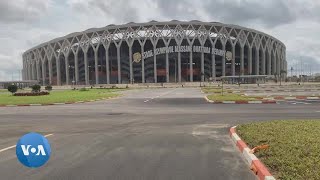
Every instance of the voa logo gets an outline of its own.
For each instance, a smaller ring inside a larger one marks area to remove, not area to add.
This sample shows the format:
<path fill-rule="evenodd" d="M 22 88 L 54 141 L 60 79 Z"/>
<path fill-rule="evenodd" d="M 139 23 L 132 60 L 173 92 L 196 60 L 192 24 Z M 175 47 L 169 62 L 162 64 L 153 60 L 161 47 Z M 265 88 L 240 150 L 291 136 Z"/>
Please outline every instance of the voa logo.
<path fill-rule="evenodd" d="M 38 147 L 37 148 L 33 147 L 30 149 L 31 145 L 21 145 L 21 149 L 22 149 L 24 155 L 27 156 L 29 155 L 29 148 L 31 153 L 35 153 L 37 152 L 37 154 L 35 154 L 36 156 L 40 155 L 44 155 L 45 156 L 46 154 L 44 150 L 44 149 L 43 145 L 38 145 Z M 38 150 L 38 152 L 36 151 Z"/>
<path fill-rule="evenodd" d="M 20 138 L 16 146 L 16 154 L 19 161 L 24 165 L 28 167 L 35 168 L 39 167 L 43 165 L 49 160 L 51 152 L 51 148 L 49 143 L 46 137 L 42 136 L 41 134 L 35 133 L 28 133 Z"/>

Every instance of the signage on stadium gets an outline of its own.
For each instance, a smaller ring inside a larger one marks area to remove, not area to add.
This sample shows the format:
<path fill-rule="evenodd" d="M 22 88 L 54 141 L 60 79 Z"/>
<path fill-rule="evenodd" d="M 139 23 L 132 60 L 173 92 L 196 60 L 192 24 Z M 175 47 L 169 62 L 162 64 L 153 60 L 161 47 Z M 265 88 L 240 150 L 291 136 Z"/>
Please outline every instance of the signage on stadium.
<path fill-rule="evenodd" d="M 168 46 L 170 47 L 166 47 L 156 48 L 154 52 L 151 50 L 147 51 L 142 54 L 142 57 L 138 56 L 135 52 L 134 57 L 134 61 L 137 62 L 137 61 L 139 62 L 141 58 L 145 59 L 153 56 L 167 53 L 184 52 L 194 52 L 199 53 L 203 52 L 206 54 L 212 54 L 220 56 L 224 56 L 228 55 L 228 60 L 230 59 L 231 61 L 232 57 L 232 52 L 214 48 L 199 46 Z M 136 55 L 136 60 L 135 58 Z"/>

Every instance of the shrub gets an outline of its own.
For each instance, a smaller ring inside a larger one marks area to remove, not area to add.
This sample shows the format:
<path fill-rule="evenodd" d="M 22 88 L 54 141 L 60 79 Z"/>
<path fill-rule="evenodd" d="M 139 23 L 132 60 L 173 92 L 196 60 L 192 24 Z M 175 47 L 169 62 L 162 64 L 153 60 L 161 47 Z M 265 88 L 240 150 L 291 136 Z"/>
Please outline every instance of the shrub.
<path fill-rule="evenodd" d="M 45 90 L 50 91 L 52 90 L 52 86 L 50 85 L 49 85 L 45 87 Z"/>
<path fill-rule="evenodd" d="M 8 86 L 8 91 L 12 93 L 12 94 L 16 92 L 17 92 L 18 88 L 16 85 L 13 84 Z"/>
<path fill-rule="evenodd" d="M 34 85 L 30 88 L 32 88 L 32 92 L 37 92 L 35 93 L 40 92 L 41 88 L 41 86 L 37 84 Z"/>
<path fill-rule="evenodd" d="M 83 88 L 82 88 L 78 91 L 89 91 L 89 89 Z"/>
<path fill-rule="evenodd" d="M 14 96 L 37 96 L 48 95 L 51 93 L 47 92 L 43 92 L 45 91 L 41 92 L 34 92 L 20 93 L 15 93 Z"/>

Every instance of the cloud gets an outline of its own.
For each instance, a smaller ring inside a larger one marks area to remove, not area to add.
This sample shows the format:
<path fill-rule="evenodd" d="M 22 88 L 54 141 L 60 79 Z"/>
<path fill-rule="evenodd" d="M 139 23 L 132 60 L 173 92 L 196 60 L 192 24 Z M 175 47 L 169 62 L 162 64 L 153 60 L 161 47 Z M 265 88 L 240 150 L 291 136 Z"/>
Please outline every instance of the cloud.
<path fill-rule="evenodd" d="M 0 80 L 11 79 L 11 71 L 15 72 L 22 67 L 21 53 L 39 44 L 61 36 L 95 27 L 103 27 L 109 24 L 122 24 L 130 22 L 147 22 L 152 20 L 161 21 L 167 21 L 175 19 L 188 21 L 192 20 L 209 21 L 209 22 L 218 21 L 225 23 L 235 24 L 259 30 L 271 35 L 280 40 L 287 46 L 287 56 L 288 64 L 294 63 L 298 57 L 318 67 L 320 52 L 320 10 L 320 0 L 270 0 L 266 1 L 250 0 L 203 0 L 199 1 L 189 0 L 137 0 L 133 1 L 119 0 L 14 0 L 8 1 L 2 0 L 0 3 L 0 41 L 5 43 L 0 44 Z"/>
<path fill-rule="evenodd" d="M 51 4 L 51 0 L 13 0 L 15 1 L 9 0 L 2 0 L 4 1 L 0 1 L 0 23 L 10 23 L 23 22 L 23 23 L 32 21 L 44 15 L 49 8 L 50 4 Z"/>

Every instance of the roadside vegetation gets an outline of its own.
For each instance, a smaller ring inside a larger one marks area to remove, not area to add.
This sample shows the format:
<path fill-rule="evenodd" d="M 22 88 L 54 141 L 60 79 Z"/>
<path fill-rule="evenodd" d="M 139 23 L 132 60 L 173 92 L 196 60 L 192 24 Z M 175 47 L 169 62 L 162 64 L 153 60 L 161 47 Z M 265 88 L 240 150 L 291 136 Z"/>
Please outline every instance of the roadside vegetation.
<path fill-rule="evenodd" d="M 215 93 L 217 94 L 212 94 L 207 96 L 209 100 L 216 101 L 255 101 L 260 99 L 257 97 L 253 97 L 237 94 L 229 93 L 225 93 L 227 94 L 222 95 L 219 93 Z"/>
<path fill-rule="evenodd" d="M 320 140 L 319 136 L 320 132 L 320 119 L 316 120 L 282 120 L 265 122 L 251 123 L 237 126 L 236 130 L 240 137 L 247 143 L 250 148 L 265 144 L 269 145 L 268 149 L 259 151 L 255 154 L 268 168 L 275 177 L 277 179 L 313 180 L 320 179 Z"/>
<path fill-rule="evenodd" d="M 71 103 L 79 101 L 86 101 L 99 99 L 104 98 L 110 98 L 115 97 L 121 95 L 118 93 L 116 93 L 123 90 L 121 89 L 89 89 L 85 91 L 75 90 L 62 90 L 50 91 L 50 94 L 43 96 L 15 96 L 9 92 L 7 91 L 9 93 L 0 93 L 0 105 L 13 105 L 34 104 L 41 104 L 62 103 Z M 24 92 L 18 90 L 18 93 L 22 93 L 23 94 Z"/>
<path fill-rule="evenodd" d="M 205 87 L 201 89 L 203 90 L 202 91 L 205 93 L 222 93 L 222 88 L 220 87 Z M 232 90 L 228 90 L 224 89 L 224 91 L 223 89 L 224 93 L 232 93 Z"/>
<path fill-rule="evenodd" d="M 222 94 L 222 88 L 220 87 L 206 87 L 202 88 L 203 93 L 210 94 L 206 97 L 210 100 L 215 101 L 251 101 L 260 100 L 263 98 L 259 96 L 244 96 L 246 95 L 232 93 L 232 90 L 228 90 L 224 89 Z"/>

